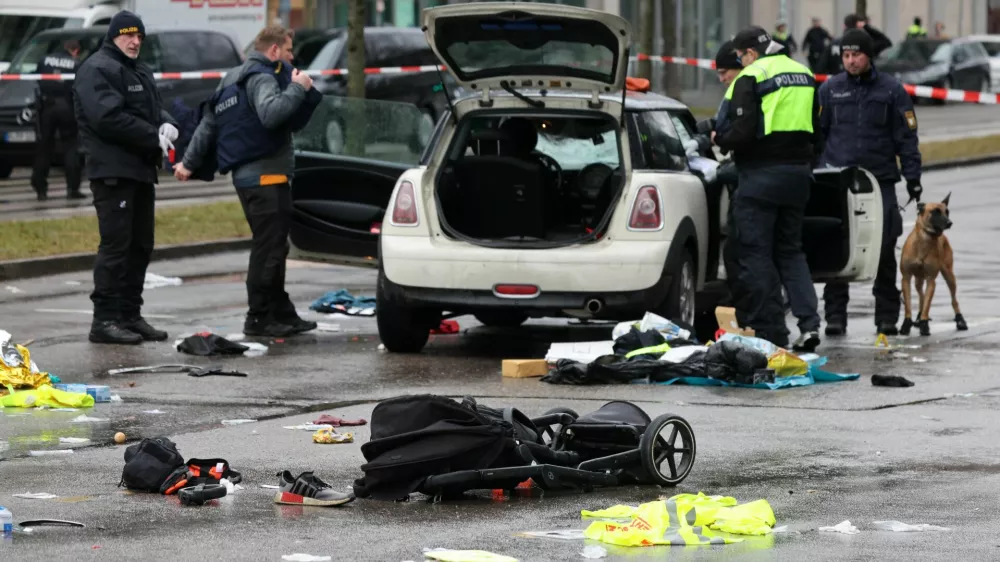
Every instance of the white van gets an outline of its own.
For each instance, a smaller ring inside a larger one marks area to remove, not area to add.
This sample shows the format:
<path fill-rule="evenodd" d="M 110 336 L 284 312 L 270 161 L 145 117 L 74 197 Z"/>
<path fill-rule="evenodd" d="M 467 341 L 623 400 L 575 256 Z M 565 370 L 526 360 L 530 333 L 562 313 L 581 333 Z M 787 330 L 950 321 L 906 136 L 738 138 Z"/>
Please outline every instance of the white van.
<path fill-rule="evenodd" d="M 112 16 L 121 9 L 121 2 L 113 0 L 4 0 L 0 5 L 0 73 L 8 68 L 14 53 L 32 37 L 42 31 L 55 28 L 80 28 L 108 24 Z"/>

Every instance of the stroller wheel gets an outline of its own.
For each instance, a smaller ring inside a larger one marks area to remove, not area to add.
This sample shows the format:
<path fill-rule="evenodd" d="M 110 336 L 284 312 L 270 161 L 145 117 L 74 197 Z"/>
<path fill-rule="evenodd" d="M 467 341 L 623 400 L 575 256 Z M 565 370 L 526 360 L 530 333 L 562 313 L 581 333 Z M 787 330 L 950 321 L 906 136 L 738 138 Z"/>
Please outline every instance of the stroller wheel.
<path fill-rule="evenodd" d="M 663 486 L 675 486 L 685 479 L 693 466 L 696 454 L 696 444 L 693 430 L 688 422 L 682 417 L 670 414 L 658 416 L 648 425 L 640 440 L 640 454 L 642 465 L 651 483 Z"/>
<path fill-rule="evenodd" d="M 552 446 L 562 430 L 561 424 L 555 424 L 540 428 L 541 437 L 544 444 Z M 565 414 L 571 416 L 575 421 L 580 415 L 572 409 L 558 407 L 549 410 L 544 413 L 543 416 L 547 416 L 555 414 Z"/>

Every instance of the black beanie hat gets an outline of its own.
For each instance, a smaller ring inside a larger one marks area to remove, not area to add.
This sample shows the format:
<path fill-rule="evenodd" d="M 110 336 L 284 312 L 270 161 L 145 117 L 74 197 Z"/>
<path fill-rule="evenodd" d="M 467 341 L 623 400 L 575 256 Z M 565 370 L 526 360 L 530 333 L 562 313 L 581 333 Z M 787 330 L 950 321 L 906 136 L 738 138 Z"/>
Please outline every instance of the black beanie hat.
<path fill-rule="evenodd" d="M 717 53 L 715 57 L 716 70 L 728 70 L 733 69 L 740 70 L 743 68 L 741 63 L 736 54 L 734 45 L 732 41 L 727 41 L 722 46 Z"/>
<path fill-rule="evenodd" d="M 874 58 L 874 44 L 872 39 L 868 33 L 861 29 L 856 28 L 845 31 L 842 37 L 840 46 L 841 52 L 848 50 L 858 51 L 865 54 L 870 58 Z"/>
<path fill-rule="evenodd" d="M 110 40 L 119 36 L 131 33 L 138 33 L 145 37 L 145 30 L 143 22 L 139 16 L 127 10 L 122 10 L 114 15 L 110 21 L 107 36 Z"/>

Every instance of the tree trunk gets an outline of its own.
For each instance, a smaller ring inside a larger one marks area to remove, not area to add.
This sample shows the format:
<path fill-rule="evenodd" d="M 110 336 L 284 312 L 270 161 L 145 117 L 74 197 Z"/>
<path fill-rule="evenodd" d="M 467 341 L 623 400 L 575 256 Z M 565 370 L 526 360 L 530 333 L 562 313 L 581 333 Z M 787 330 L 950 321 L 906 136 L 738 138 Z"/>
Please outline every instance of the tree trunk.
<path fill-rule="evenodd" d="M 639 40 L 641 53 L 650 56 L 654 55 L 655 12 L 654 0 L 640 0 L 640 29 Z M 652 63 L 648 60 L 638 62 L 638 73 L 641 77 L 652 80 Z"/>
<path fill-rule="evenodd" d="M 345 134 L 345 150 L 347 154 L 355 156 L 364 156 L 365 150 L 365 103 L 361 100 L 365 99 L 365 50 L 364 31 L 366 20 L 366 0 L 350 0 L 348 19 L 347 64 L 348 68 L 347 85 L 348 99 L 344 106 L 346 111 L 336 113 L 340 115 L 347 115 Z"/>
<path fill-rule="evenodd" d="M 662 6 L 663 56 L 680 56 L 676 51 L 676 0 L 662 0 Z M 681 99 L 681 86 L 680 65 L 664 63 L 664 90 L 668 96 L 677 100 Z"/>
<path fill-rule="evenodd" d="M 856 0 L 856 6 L 855 13 L 860 16 L 866 17 L 867 13 L 867 0 Z"/>

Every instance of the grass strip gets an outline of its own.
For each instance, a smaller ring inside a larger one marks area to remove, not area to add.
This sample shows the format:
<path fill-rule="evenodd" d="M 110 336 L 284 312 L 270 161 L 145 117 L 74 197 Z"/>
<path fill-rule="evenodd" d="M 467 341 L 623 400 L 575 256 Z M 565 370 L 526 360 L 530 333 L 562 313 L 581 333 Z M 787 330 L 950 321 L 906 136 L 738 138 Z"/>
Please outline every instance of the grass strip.
<path fill-rule="evenodd" d="M 96 253 L 100 240 L 96 215 L 89 215 L 54 219 L 0 222 L 0 261 L 81 253 Z M 156 210 L 155 245 L 160 246 L 195 243 L 237 238 L 249 238 L 251 234 L 239 202 L 220 202 L 200 205 L 163 207 Z"/>

